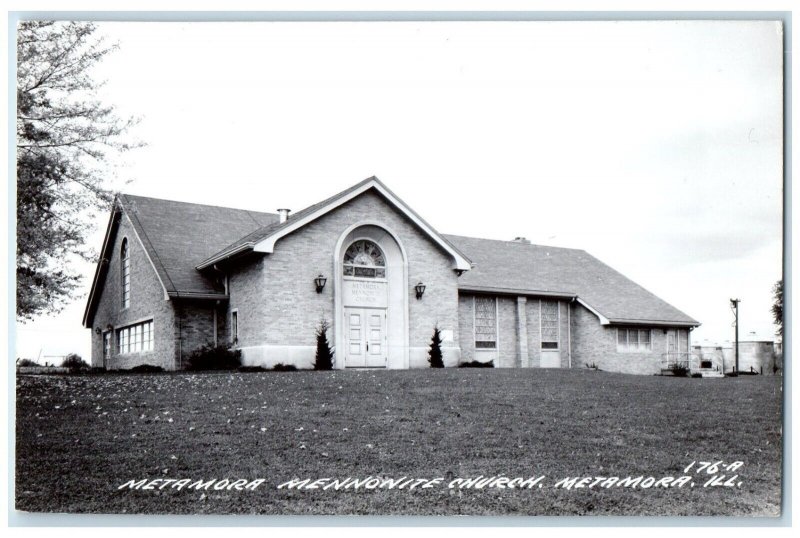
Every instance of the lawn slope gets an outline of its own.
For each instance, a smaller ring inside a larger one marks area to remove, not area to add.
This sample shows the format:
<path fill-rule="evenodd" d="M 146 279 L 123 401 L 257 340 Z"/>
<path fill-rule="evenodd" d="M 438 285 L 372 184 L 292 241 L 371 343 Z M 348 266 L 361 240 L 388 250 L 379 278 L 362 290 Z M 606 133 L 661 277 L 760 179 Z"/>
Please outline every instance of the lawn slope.
<path fill-rule="evenodd" d="M 442 370 L 120 375 L 76 376 L 19 376 L 17 384 L 16 507 L 33 512 L 327 514 L 624 515 L 779 515 L 781 474 L 781 378 L 754 376 L 720 379 L 700 379 L 633 376 L 585 370 L 449 369 Z M 693 460 L 743 461 L 736 487 L 699 487 L 670 488 L 590 488 L 566 490 L 551 487 L 559 479 L 572 476 L 679 476 Z M 291 478 L 370 477 L 444 478 L 443 485 L 417 490 L 302 491 L 276 488 Z M 117 490 L 130 479 L 224 479 L 267 479 L 254 491 L 200 490 Z M 543 489 L 450 489 L 446 485 L 455 478 L 502 475 L 509 477 L 546 476 Z"/>

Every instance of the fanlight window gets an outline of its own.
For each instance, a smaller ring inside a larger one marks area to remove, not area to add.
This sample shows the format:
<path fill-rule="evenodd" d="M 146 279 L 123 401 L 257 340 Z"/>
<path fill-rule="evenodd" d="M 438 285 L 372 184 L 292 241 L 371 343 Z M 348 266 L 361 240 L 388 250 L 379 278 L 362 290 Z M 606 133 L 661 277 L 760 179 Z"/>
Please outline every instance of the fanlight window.
<path fill-rule="evenodd" d="M 384 255 L 378 245 L 371 241 L 365 240 L 359 240 L 350 245 L 344 254 L 343 269 L 344 276 L 351 276 L 367 278 L 386 278 L 386 264 Z"/>

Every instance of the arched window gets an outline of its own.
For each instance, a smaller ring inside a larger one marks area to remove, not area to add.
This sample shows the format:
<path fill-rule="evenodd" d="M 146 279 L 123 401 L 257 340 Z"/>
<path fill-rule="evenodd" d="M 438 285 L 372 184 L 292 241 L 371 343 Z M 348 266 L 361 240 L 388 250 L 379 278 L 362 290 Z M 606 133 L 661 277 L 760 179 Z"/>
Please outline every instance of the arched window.
<path fill-rule="evenodd" d="M 360 240 L 351 244 L 346 251 L 344 255 L 343 266 L 343 274 L 346 276 L 352 276 L 366 278 L 386 278 L 386 266 L 385 257 L 379 246 L 370 240 Z"/>
<path fill-rule="evenodd" d="M 130 305 L 130 258 L 127 238 L 125 238 L 122 243 L 121 250 L 121 280 L 122 284 L 121 288 L 122 292 L 122 308 L 128 308 Z"/>

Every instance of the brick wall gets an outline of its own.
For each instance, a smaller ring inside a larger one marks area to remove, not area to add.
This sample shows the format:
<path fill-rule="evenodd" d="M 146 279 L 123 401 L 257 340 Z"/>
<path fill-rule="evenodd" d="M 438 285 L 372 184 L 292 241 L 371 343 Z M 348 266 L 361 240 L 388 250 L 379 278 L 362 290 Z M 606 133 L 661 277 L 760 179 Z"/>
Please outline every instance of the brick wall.
<path fill-rule="evenodd" d="M 541 355 L 541 336 L 540 313 L 540 300 L 537 298 L 529 297 L 526 303 L 526 314 L 528 342 L 528 363 L 522 367 L 532 367 L 536 368 L 540 367 Z"/>
<path fill-rule="evenodd" d="M 458 307 L 458 319 L 459 323 L 458 330 L 458 340 L 461 350 L 461 358 L 462 362 L 471 362 L 475 360 L 474 327 L 473 295 L 463 294 L 459 296 Z"/>
<path fill-rule="evenodd" d="M 602 370 L 634 374 L 650 375 L 660 373 L 662 354 L 666 352 L 666 333 L 664 328 L 659 327 L 651 329 L 651 344 L 652 350 L 648 352 L 618 352 L 616 340 L 617 336 L 616 327 L 601 325 L 598 318 L 584 307 L 577 304 L 572 307 L 572 345 L 573 367 L 578 368 L 584 367 L 588 364 L 594 364 Z"/>
<path fill-rule="evenodd" d="M 174 337 L 177 343 L 180 358 L 179 367 L 185 367 L 187 359 L 192 352 L 202 346 L 215 344 L 214 323 L 214 314 L 217 310 L 217 342 L 221 344 L 228 343 L 224 320 L 226 315 L 227 309 L 225 305 L 216 305 L 215 301 L 183 300 L 178 299 L 174 300 L 175 312 Z"/>
<path fill-rule="evenodd" d="M 150 364 L 160 366 L 166 369 L 174 369 L 176 364 L 176 351 L 173 336 L 174 316 L 171 302 L 166 300 L 163 288 L 127 217 L 122 214 L 110 253 L 109 267 L 104 280 L 97 291 L 101 293 L 92 321 L 92 365 L 100 367 L 103 363 L 103 337 L 94 330 L 97 326 L 103 330 L 110 324 L 114 327 L 112 339 L 112 352 L 107 368 L 112 369 L 126 369 L 141 364 Z M 148 352 L 130 353 L 120 355 L 117 351 L 117 330 L 126 326 L 147 319 L 153 319 L 154 341 L 153 350 Z M 120 251 L 123 238 L 127 238 L 130 257 L 130 307 L 122 309 L 121 290 L 122 281 Z"/>
<path fill-rule="evenodd" d="M 517 322 L 516 297 L 497 297 L 498 323 L 499 334 L 498 335 L 498 358 L 495 362 L 495 367 L 508 368 L 515 367 L 517 362 Z"/>
<path fill-rule="evenodd" d="M 493 352 L 480 351 L 476 356 L 476 351 L 474 339 L 474 294 L 462 293 L 459 298 L 459 341 L 461 349 L 461 362 L 470 362 L 474 360 L 487 361 L 491 357 L 496 367 L 510 368 L 519 366 L 518 360 L 517 317 L 517 302 L 516 297 L 502 296 L 496 296 L 497 308 L 497 350 Z"/>

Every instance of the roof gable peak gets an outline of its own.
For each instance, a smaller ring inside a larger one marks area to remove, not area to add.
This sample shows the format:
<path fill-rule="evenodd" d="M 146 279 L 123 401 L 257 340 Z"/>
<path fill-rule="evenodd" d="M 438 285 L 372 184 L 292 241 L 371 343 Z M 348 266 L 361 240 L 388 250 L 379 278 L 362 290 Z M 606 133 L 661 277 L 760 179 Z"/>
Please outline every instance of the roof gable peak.
<path fill-rule="evenodd" d="M 297 212 L 284 221 L 264 227 L 250 234 L 199 264 L 196 269 L 201 270 L 233 255 L 248 251 L 266 253 L 272 253 L 278 240 L 364 193 L 372 189 L 376 190 L 392 205 L 418 226 L 435 242 L 454 258 L 454 269 L 461 271 L 469 270 L 472 265 L 471 261 L 449 241 L 435 230 L 375 176 L 373 175 L 331 197 Z"/>

